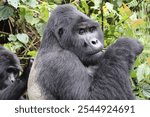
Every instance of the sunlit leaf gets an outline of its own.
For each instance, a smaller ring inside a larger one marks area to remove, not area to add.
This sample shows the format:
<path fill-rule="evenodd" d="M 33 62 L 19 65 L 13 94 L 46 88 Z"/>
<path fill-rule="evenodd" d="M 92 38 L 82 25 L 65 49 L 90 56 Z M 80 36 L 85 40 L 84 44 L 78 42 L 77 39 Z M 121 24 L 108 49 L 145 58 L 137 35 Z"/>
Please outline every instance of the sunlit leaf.
<path fill-rule="evenodd" d="M 45 21 L 46 22 L 47 22 L 49 17 L 49 13 L 48 4 L 47 3 L 43 3 L 39 8 L 40 11 L 39 18 Z"/>
<path fill-rule="evenodd" d="M 108 2 L 105 3 L 107 4 L 105 4 L 107 8 L 110 12 L 114 10 L 113 9 L 114 5 Z"/>
<path fill-rule="evenodd" d="M 103 6 L 103 11 L 105 14 L 108 10 L 106 6 Z"/>
<path fill-rule="evenodd" d="M 101 1 L 102 0 L 93 0 L 94 4 L 95 5 L 91 8 L 98 9 L 99 9 Z"/>
<path fill-rule="evenodd" d="M 145 64 L 141 64 L 137 69 L 137 76 L 138 82 L 139 82 L 145 78 L 150 78 L 150 66 L 147 65 L 149 64 L 143 63 Z"/>
<path fill-rule="evenodd" d="M 129 7 L 125 4 L 123 4 L 123 8 L 125 13 L 129 16 L 133 15 L 132 14 L 132 13 Z"/>
<path fill-rule="evenodd" d="M 139 82 L 144 79 L 144 72 L 145 64 L 143 64 L 139 66 L 137 70 L 137 78 L 138 82 Z"/>
<path fill-rule="evenodd" d="M 20 0 L 7 0 L 9 4 L 16 8 L 18 7 L 19 3 Z"/>
<path fill-rule="evenodd" d="M 82 7 L 84 8 L 86 14 L 88 14 L 89 10 L 89 6 L 87 5 L 86 0 L 84 0 L 80 3 L 82 3 Z"/>
<path fill-rule="evenodd" d="M 38 4 L 37 0 L 26 0 L 26 2 L 25 3 L 30 6 L 34 8 L 35 6 L 36 8 L 37 2 Z"/>
<path fill-rule="evenodd" d="M 53 0 L 55 3 L 60 4 L 62 3 L 62 0 Z"/>
<path fill-rule="evenodd" d="M 146 65 L 145 70 L 145 74 L 146 78 L 148 75 L 150 79 L 150 66 Z"/>
<path fill-rule="evenodd" d="M 150 56 L 147 60 L 147 61 L 150 66 Z"/>
<path fill-rule="evenodd" d="M 46 24 L 42 23 L 38 23 L 36 24 L 35 25 L 36 29 L 42 38 L 43 34 Z"/>
<path fill-rule="evenodd" d="M 132 70 L 130 74 L 132 78 L 136 78 L 137 76 L 136 71 Z"/>
<path fill-rule="evenodd" d="M 150 97 L 150 85 L 146 84 L 143 86 L 143 92 L 144 96 L 148 97 L 149 99 Z"/>
<path fill-rule="evenodd" d="M 15 35 L 11 34 L 10 33 L 8 40 L 11 41 L 16 41 L 17 39 L 17 37 Z"/>
<path fill-rule="evenodd" d="M 12 42 L 10 43 L 4 44 L 4 48 L 5 47 L 14 53 L 16 53 L 17 49 L 18 49 L 22 47 L 24 46 L 19 42 Z"/>
<path fill-rule="evenodd" d="M 134 28 L 139 26 L 140 25 L 144 24 L 145 23 L 143 19 L 139 19 L 132 21 L 132 24 L 131 24 Z"/>
<path fill-rule="evenodd" d="M 18 40 L 24 44 L 27 44 L 29 42 L 29 38 L 27 34 L 17 34 L 16 36 Z"/>
<path fill-rule="evenodd" d="M 120 8 L 119 9 L 120 14 L 125 17 L 127 16 L 128 17 L 132 15 L 132 13 L 129 7 L 125 4 L 122 4 L 124 5 Z"/>
<path fill-rule="evenodd" d="M 21 0 L 22 2 L 26 2 L 28 0 Z"/>
<path fill-rule="evenodd" d="M 32 57 L 35 57 L 37 53 L 37 51 L 30 51 L 26 54 Z"/>

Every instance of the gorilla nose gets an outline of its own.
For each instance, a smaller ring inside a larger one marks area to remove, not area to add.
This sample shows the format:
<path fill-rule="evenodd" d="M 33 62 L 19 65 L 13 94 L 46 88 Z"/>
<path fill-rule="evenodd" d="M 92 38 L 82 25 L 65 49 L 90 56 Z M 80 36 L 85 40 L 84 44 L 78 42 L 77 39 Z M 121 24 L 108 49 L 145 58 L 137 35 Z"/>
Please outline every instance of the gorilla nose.
<path fill-rule="evenodd" d="M 94 38 L 90 40 L 90 43 L 92 47 L 96 49 L 101 50 L 103 49 L 103 45 L 98 39 Z"/>

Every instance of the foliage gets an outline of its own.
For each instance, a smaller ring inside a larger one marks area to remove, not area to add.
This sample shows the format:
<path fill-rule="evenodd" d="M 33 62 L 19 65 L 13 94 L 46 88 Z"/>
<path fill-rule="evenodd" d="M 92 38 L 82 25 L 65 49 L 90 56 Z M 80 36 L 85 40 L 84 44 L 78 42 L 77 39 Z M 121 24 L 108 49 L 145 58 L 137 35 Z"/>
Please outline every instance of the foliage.
<path fill-rule="evenodd" d="M 9 25 L 9 31 L 7 32 L 0 27 L 0 40 L 5 37 L 7 37 L 7 42 L 3 45 L 20 56 L 20 59 L 28 59 L 28 57 L 33 57 L 35 56 L 40 43 L 46 23 L 51 12 L 58 4 L 70 3 L 76 6 L 81 11 L 100 23 L 104 33 L 105 39 L 105 47 L 106 47 L 115 42 L 118 37 L 128 37 L 137 39 L 142 42 L 144 46 L 144 50 L 142 54 L 138 57 L 132 70 L 131 71 L 131 75 L 132 79 L 131 80 L 134 91 L 138 99 L 146 99 L 150 98 L 150 33 L 150 9 L 149 0 L 110 0 L 110 2 L 106 2 L 103 0 L 44 0 L 8 0 L 8 4 L 1 3 L 0 10 L 0 21 L 6 20 Z"/>

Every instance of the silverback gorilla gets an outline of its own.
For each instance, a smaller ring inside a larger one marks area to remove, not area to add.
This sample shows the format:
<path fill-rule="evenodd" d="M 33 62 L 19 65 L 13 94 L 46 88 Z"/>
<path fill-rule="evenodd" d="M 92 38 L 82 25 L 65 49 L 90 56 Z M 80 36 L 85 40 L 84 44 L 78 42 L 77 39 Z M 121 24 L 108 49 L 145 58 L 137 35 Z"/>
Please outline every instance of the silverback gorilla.
<path fill-rule="evenodd" d="M 115 100 L 119 99 L 122 100 L 126 100 L 135 99 L 131 89 L 129 78 L 129 71 L 135 60 L 137 55 L 141 54 L 143 47 L 137 40 L 125 38 L 119 39 L 116 43 L 112 45 L 104 52 L 102 51 L 103 47 L 103 34 L 98 23 L 92 20 L 87 16 L 79 11 L 74 7 L 70 5 L 60 5 L 53 11 L 46 27 L 41 45 L 39 51 L 31 69 L 28 85 L 28 89 L 29 99 L 40 99 L 73 100 L 80 99 L 84 100 L 88 99 L 97 100 Z"/>
<path fill-rule="evenodd" d="M 24 71 L 20 77 L 19 74 L 19 73 L 21 69 L 20 62 L 17 56 L 11 52 L 5 49 L 4 47 L 0 46 L 0 100 L 14 100 L 21 99 L 22 94 L 26 91 L 27 87 L 27 83 L 29 75 L 30 70 L 32 63 L 30 63 L 31 61 L 29 63 L 26 67 L 24 70 Z"/>

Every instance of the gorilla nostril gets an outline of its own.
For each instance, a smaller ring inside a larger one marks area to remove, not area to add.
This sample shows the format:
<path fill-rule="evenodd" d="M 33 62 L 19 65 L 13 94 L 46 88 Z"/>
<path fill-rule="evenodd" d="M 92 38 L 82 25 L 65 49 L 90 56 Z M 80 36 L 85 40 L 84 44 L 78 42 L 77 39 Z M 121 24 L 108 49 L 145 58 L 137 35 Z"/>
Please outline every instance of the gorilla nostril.
<path fill-rule="evenodd" d="M 96 43 L 96 41 L 92 41 L 91 43 L 95 45 Z"/>
<path fill-rule="evenodd" d="M 90 40 L 90 44 L 92 48 L 98 50 L 102 50 L 103 48 L 103 44 L 100 42 L 101 41 L 95 38 L 93 38 Z"/>
<path fill-rule="evenodd" d="M 98 43 L 98 40 L 95 40 L 90 42 L 94 45 Z"/>
<path fill-rule="evenodd" d="M 97 40 L 93 40 L 90 42 L 94 45 L 98 44 L 99 41 Z"/>

